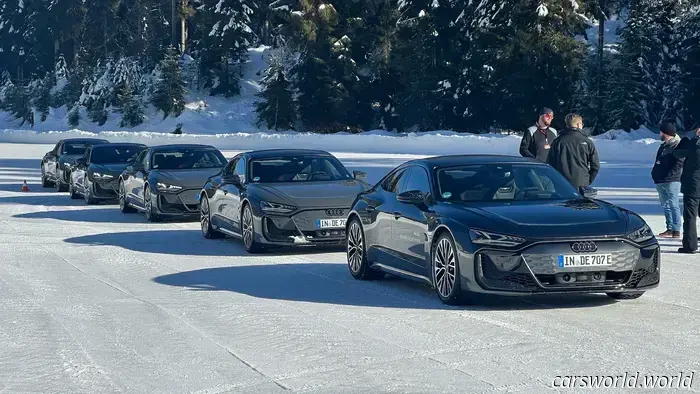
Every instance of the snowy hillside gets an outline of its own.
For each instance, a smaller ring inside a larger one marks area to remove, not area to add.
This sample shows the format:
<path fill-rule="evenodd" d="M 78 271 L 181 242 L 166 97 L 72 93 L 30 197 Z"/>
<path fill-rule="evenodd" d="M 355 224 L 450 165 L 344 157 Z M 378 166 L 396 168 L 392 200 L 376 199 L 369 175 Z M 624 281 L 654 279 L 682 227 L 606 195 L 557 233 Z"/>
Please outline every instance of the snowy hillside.
<path fill-rule="evenodd" d="M 76 129 L 92 132 L 120 130 L 160 132 L 171 133 L 181 122 L 183 133 L 208 134 L 257 131 L 264 130 L 255 126 L 254 102 L 257 101 L 256 95 L 261 89 L 259 82 L 262 73 L 267 67 L 267 58 L 270 52 L 267 46 L 248 49 L 249 59 L 243 69 L 240 85 L 241 95 L 229 99 L 221 97 L 210 96 L 205 93 L 190 89 L 186 99 L 185 111 L 179 116 L 163 119 L 163 115 L 150 106 L 146 110 L 144 123 L 132 129 L 119 127 L 119 113 L 110 113 L 108 120 L 102 127 L 89 120 L 86 109 L 82 107 L 80 124 Z M 68 108 L 63 106 L 59 108 L 50 108 L 50 114 L 45 122 L 37 121 L 33 128 L 26 124 L 20 127 L 21 121 L 14 119 L 8 112 L 0 112 L 0 129 L 14 129 L 42 131 L 70 130 L 67 121 Z"/>

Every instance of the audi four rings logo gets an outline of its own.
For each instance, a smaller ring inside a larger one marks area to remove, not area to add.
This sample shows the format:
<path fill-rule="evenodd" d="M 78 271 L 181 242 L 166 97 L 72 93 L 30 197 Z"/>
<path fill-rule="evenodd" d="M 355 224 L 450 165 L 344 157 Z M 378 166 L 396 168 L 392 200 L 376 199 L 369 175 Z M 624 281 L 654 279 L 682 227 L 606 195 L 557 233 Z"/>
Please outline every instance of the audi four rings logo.
<path fill-rule="evenodd" d="M 593 252 L 597 251 L 597 245 L 593 242 L 575 242 L 571 244 L 571 250 L 577 253 L 588 252 Z"/>
<path fill-rule="evenodd" d="M 326 209 L 326 214 L 329 216 L 342 216 L 344 212 L 342 209 L 328 209 L 327 211 Z"/>

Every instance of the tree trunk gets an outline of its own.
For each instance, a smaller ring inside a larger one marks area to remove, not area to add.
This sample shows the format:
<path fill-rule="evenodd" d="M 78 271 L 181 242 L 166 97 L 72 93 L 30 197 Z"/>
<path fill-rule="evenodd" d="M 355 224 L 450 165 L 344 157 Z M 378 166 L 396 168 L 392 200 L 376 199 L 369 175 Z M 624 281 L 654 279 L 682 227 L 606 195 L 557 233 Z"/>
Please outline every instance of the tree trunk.
<path fill-rule="evenodd" d="M 180 12 L 180 17 L 181 32 L 180 41 L 180 50 L 183 55 L 186 51 L 187 31 L 186 18 L 184 12 Z M 187 8 L 187 0 L 181 0 L 181 9 L 184 10 Z"/>
<path fill-rule="evenodd" d="M 177 26 L 176 22 L 177 18 L 177 0 L 171 0 L 171 22 L 170 20 L 171 28 L 171 45 L 175 48 L 177 48 Z"/>

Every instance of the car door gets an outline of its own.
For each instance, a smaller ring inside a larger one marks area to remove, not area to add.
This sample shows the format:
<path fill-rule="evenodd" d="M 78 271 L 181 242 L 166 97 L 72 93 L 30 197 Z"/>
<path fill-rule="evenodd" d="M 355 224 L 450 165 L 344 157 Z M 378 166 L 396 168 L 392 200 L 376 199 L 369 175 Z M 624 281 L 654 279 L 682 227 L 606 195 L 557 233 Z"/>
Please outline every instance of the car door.
<path fill-rule="evenodd" d="M 233 223 L 226 213 L 229 203 L 228 194 L 228 190 L 225 189 L 224 178 L 233 173 L 233 168 L 240 159 L 240 156 L 236 156 L 230 160 L 219 175 L 212 178 L 210 182 L 213 190 L 213 194 L 211 198 L 209 198 L 209 206 L 212 223 L 218 227 L 224 227 L 231 231 L 234 231 L 234 227 Z"/>
<path fill-rule="evenodd" d="M 54 180 L 56 177 L 56 168 L 59 155 L 60 157 L 60 152 L 63 144 L 60 141 L 54 148 L 53 150 L 46 155 L 45 167 L 44 169 L 48 179 Z"/>
<path fill-rule="evenodd" d="M 427 276 L 428 270 L 428 222 L 431 212 L 426 204 L 401 202 L 397 200 L 394 208 L 392 234 L 393 241 L 396 246 L 396 251 L 410 271 L 420 275 Z M 399 185 L 398 194 L 410 191 L 419 191 L 426 195 L 431 192 L 430 179 L 426 170 L 420 166 L 411 166 L 407 182 Z"/>
<path fill-rule="evenodd" d="M 245 157 L 241 157 L 236 162 L 233 168 L 233 175 L 237 175 L 240 182 L 236 184 L 224 181 L 221 187 L 226 199 L 227 204 L 224 213 L 228 220 L 232 223 L 234 228 L 233 231 L 241 234 L 241 197 L 244 192 L 246 183 L 246 171 L 247 161 Z"/>
<path fill-rule="evenodd" d="M 85 164 L 77 165 L 75 170 L 70 174 L 73 178 L 75 187 L 77 185 L 77 189 L 83 192 L 86 190 L 87 184 L 86 176 L 87 174 L 87 170 L 90 164 L 90 160 L 92 148 L 90 146 L 82 157 L 85 161 Z"/>
<path fill-rule="evenodd" d="M 145 150 L 139 154 L 133 164 L 127 168 L 124 184 L 128 200 L 135 205 L 143 207 L 143 191 L 145 166 L 148 162 L 147 158 L 151 150 Z"/>
<path fill-rule="evenodd" d="M 401 184 L 407 181 L 407 176 L 408 172 L 405 168 L 401 168 L 388 175 L 378 187 L 374 198 L 368 200 L 365 208 L 370 215 L 374 215 L 375 219 L 373 224 L 365 229 L 367 238 L 368 252 L 368 258 L 372 261 L 395 268 L 402 270 L 406 270 L 406 265 L 398 256 L 392 235 L 392 227 L 395 219 L 393 214 L 396 203 L 396 192 Z"/>

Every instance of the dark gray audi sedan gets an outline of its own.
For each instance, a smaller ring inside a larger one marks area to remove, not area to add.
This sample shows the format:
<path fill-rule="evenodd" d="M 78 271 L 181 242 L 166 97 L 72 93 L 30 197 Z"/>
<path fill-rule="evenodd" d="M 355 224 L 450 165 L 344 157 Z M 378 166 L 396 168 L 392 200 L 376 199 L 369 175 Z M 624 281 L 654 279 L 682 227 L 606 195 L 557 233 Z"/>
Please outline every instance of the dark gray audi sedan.
<path fill-rule="evenodd" d="M 634 299 L 658 285 L 660 278 L 660 248 L 651 230 L 640 216 L 628 210 L 594 198 L 595 192 L 589 189 L 578 190 L 551 166 L 521 157 L 487 155 L 466 155 L 429 158 L 406 163 L 396 168 L 370 190 L 360 194 L 354 203 L 347 224 L 347 260 L 350 273 L 357 279 L 376 279 L 388 273 L 422 281 L 433 287 L 443 303 L 452 304 L 467 300 L 476 293 L 507 295 L 541 294 L 604 293 L 615 299 Z"/>

